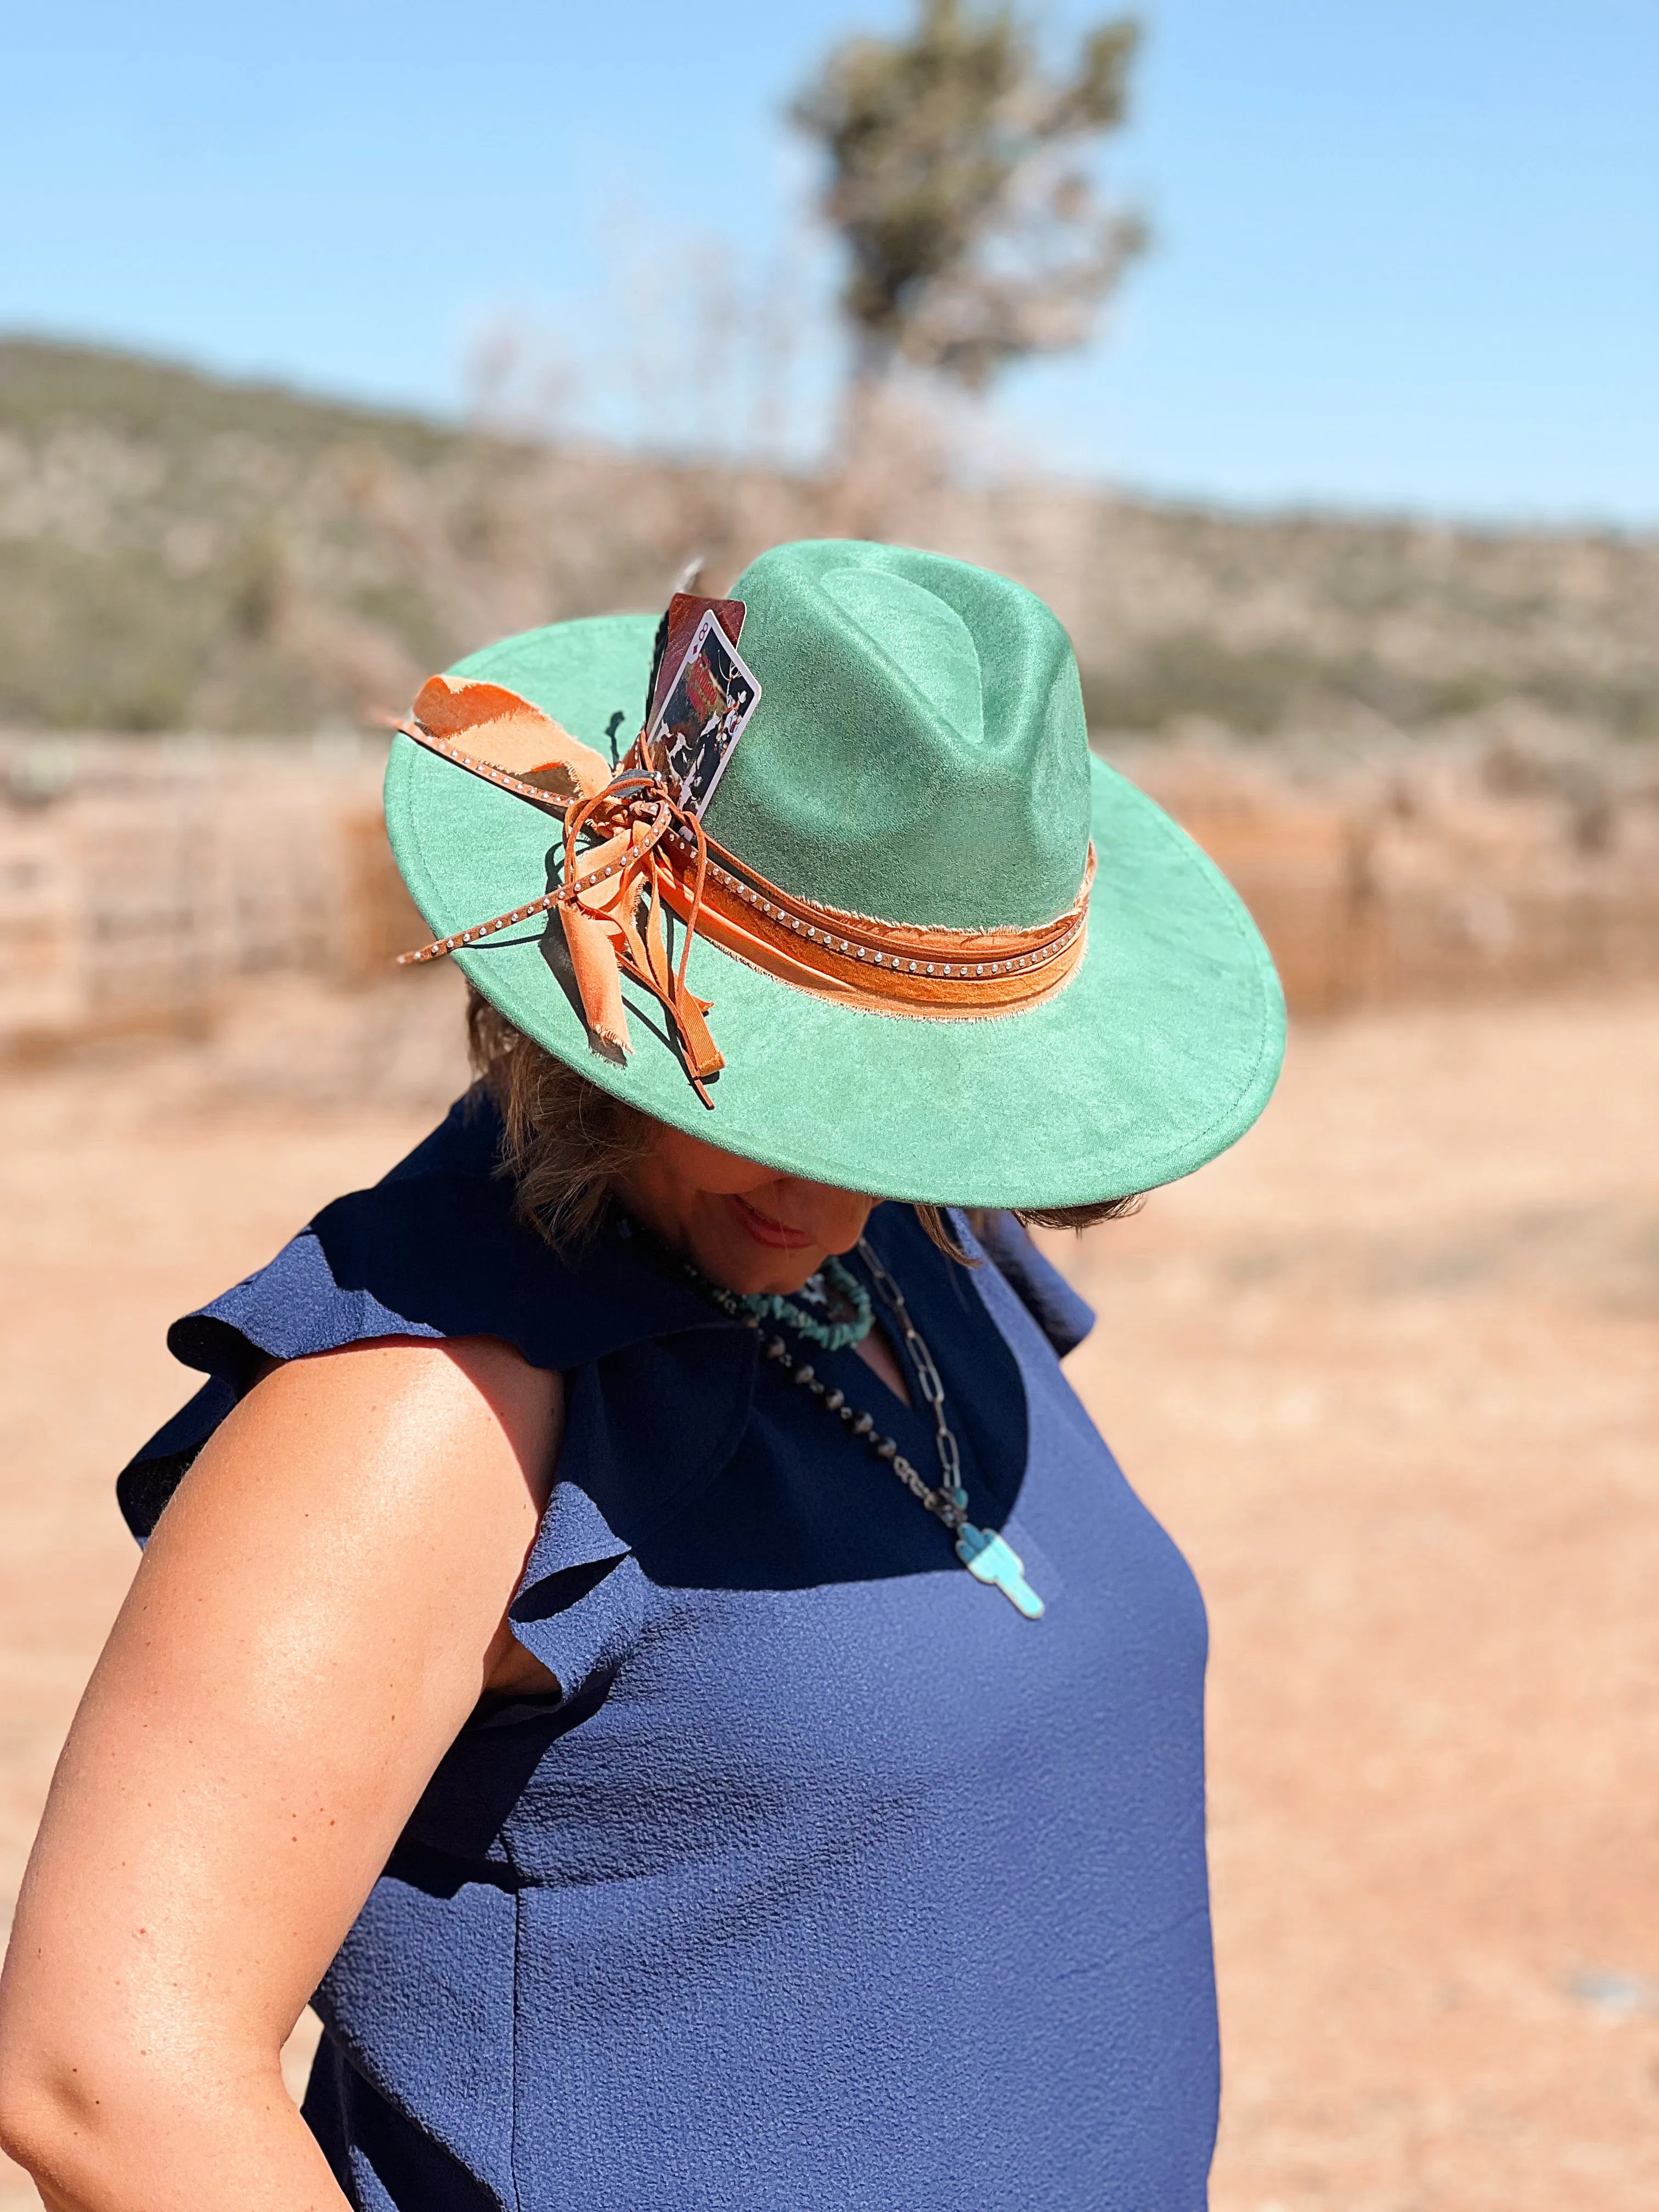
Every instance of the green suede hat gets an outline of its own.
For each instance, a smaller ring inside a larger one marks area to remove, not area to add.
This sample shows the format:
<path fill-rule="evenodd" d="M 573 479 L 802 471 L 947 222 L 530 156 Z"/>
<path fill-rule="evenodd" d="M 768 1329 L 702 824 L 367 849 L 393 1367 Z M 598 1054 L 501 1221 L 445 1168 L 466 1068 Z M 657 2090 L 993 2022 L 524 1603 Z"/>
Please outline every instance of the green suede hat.
<path fill-rule="evenodd" d="M 1076 665 L 1065 631 L 1044 604 L 1011 580 L 939 556 L 878 544 L 826 540 L 773 548 L 731 587 L 748 610 L 738 645 L 762 694 L 705 811 L 709 837 L 793 896 L 890 923 L 959 929 L 1028 928 L 1065 914 L 1078 898 L 1091 839 L 1097 860 L 1083 959 L 1052 996 L 1016 1012 L 953 1017 L 872 1010 L 784 981 L 696 936 L 688 970 L 726 1064 L 701 1103 L 654 998 L 629 982 L 623 989 L 634 1050 L 625 1058 L 595 1048 L 569 984 L 559 920 L 544 915 L 454 955 L 471 981 L 515 1026 L 600 1086 L 674 1127 L 781 1170 L 884 1197 L 1030 1209 L 1088 1204 L 1176 1180 L 1229 1146 L 1251 1125 L 1270 1097 L 1283 1055 L 1284 1001 L 1269 956 L 1236 893 L 1164 811 L 1091 754 Z M 385 781 L 388 835 L 404 879 L 435 935 L 457 933 L 542 894 L 556 875 L 561 844 L 557 819 L 399 735 Z M 602 754 L 641 726 L 657 624 L 649 616 L 575 620 L 512 637 L 460 661 L 450 674 L 515 691 Z"/>

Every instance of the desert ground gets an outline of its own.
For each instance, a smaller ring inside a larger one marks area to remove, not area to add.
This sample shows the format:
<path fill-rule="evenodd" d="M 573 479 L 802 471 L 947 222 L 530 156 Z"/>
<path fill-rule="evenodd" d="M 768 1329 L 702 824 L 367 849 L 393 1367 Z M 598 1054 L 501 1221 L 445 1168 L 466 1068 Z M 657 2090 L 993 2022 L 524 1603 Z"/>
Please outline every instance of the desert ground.
<path fill-rule="evenodd" d="M 1659 1313 L 1659 993 L 1375 1012 L 1295 1030 L 1282 1090 L 1262 1124 L 1231 1156 L 1060 1255 L 1101 1316 L 1070 1371 L 1133 1480 L 1193 1559 L 1212 1611 L 1212 1847 L 1226 2082 L 1216 2212 L 1647 2212 L 1659 2196 L 1659 1425 L 1655 1352 Z M 257 1266 L 327 1197 L 377 1176 L 419 1136 L 460 1079 L 454 979 L 440 975 L 349 994 L 299 981 L 246 985 L 237 1018 L 193 1040 L 109 1045 L 0 1076 L 0 1901 L 10 1904 L 64 1729 L 135 1560 L 112 1502 L 113 1471 L 191 1387 L 161 1344 L 167 1322 Z M 0 2175 L 0 2212 L 35 2201 L 15 2170 Z"/>

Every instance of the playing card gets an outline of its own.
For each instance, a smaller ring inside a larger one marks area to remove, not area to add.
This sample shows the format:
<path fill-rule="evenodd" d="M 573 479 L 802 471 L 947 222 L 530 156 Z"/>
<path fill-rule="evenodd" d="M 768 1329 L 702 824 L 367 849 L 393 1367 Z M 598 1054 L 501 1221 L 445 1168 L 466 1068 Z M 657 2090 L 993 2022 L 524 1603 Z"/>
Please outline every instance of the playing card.
<path fill-rule="evenodd" d="M 651 726 L 650 738 L 661 745 L 670 781 L 679 804 L 701 817 L 760 698 L 761 687 L 711 608 L 700 617 L 686 653 L 676 669 Z"/>

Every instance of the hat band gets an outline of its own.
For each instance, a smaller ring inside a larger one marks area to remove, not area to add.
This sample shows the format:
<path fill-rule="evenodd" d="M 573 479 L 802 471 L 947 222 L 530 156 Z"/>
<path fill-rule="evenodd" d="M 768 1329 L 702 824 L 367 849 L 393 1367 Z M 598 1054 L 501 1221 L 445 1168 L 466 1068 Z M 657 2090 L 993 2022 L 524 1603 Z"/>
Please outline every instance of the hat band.
<path fill-rule="evenodd" d="M 1027 1008 L 1060 987 L 1083 952 L 1095 854 L 1090 847 L 1084 884 L 1073 908 L 1054 921 L 1020 930 L 968 930 L 895 924 L 836 909 L 787 893 L 728 853 L 705 832 L 705 878 L 696 927 L 711 941 L 780 981 L 880 1011 L 959 1018 Z M 684 835 L 672 828 L 665 840 L 673 866 L 663 876 L 664 899 L 680 919 L 690 923 L 694 900 L 695 856 Z"/>
<path fill-rule="evenodd" d="M 600 1041 L 630 1050 L 619 984 L 624 973 L 649 990 L 672 1018 L 692 1086 L 712 1106 L 704 1081 L 725 1064 L 703 1018 L 712 1007 L 689 990 L 686 975 L 691 943 L 697 934 L 778 981 L 878 1012 L 945 1018 L 984 1018 L 1028 1009 L 1054 993 L 1073 972 L 1083 951 L 1095 859 L 1091 845 L 1079 897 L 1063 915 L 1030 928 L 967 930 L 894 923 L 829 908 L 784 890 L 711 840 L 698 817 L 679 805 L 636 744 L 606 784 L 572 802 L 453 744 L 422 720 L 399 724 L 403 733 L 461 768 L 563 819 L 563 880 L 556 890 L 399 957 L 399 965 L 425 963 L 466 948 L 541 913 L 560 909 L 586 1020 Z M 665 907 L 684 926 L 679 960 L 671 965 L 662 919 Z M 581 793 L 584 749 L 559 731 Z M 578 842 L 586 832 L 599 842 L 584 849 Z"/>

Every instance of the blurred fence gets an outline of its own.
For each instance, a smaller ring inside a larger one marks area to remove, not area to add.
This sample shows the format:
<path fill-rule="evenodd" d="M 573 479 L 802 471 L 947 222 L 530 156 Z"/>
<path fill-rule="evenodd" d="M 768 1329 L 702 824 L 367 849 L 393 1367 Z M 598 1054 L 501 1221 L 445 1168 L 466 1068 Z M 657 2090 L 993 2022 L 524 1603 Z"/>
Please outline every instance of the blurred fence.
<path fill-rule="evenodd" d="M 379 801 L 383 749 L 348 740 L 319 746 L 206 740 L 0 740 L 0 1050 L 23 1056 L 67 1041 L 139 1030 L 208 1027 L 239 976 L 279 969 L 310 972 L 351 984 L 382 973 L 393 953 L 424 934 L 386 851 Z"/>
<path fill-rule="evenodd" d="M 1611 758 L 1592 771 L 1583 760 L 1540 761 L 1477 746 L 1408 747 L 1377 760 L 1310 772 L 1266 753 L 1174 746 L 1146 748 L 1121 764 L 1188 829 L 1239 890 L 1273 951 L 1293 1012 L 1328 1014 L 1362 1003 L 1523 993 L 1659 975 L 1659 774 L 1642 761 Z"/>
<path fill-rule="evenodd" d="M 0 738 L 0 1053 L 15 1059 L 82 1038 L 137 1030 L 209 1028 L 239 978 L 273 969 L 309 972 L 346 987 L 386 975 L 393 953 L 421 940 L 424 929 L 390 861 L 379 807 L 382 749 L 377 743 Z M 1588 805 L 1578 787 L 1493 775 L 1489 759 L 1431 752 L 1339 782 L 1298 776 L 1268 755 L 1166 744 L 1146 747 L 1123 765 L 1183 823 L 1239 888 L 1275 953 L 1293 1010 L 1318 1015 L 1367 1001 L 1534 989 L 1659 974 L 1659 793 L 1632 787 L 1617 805 Z"/>

